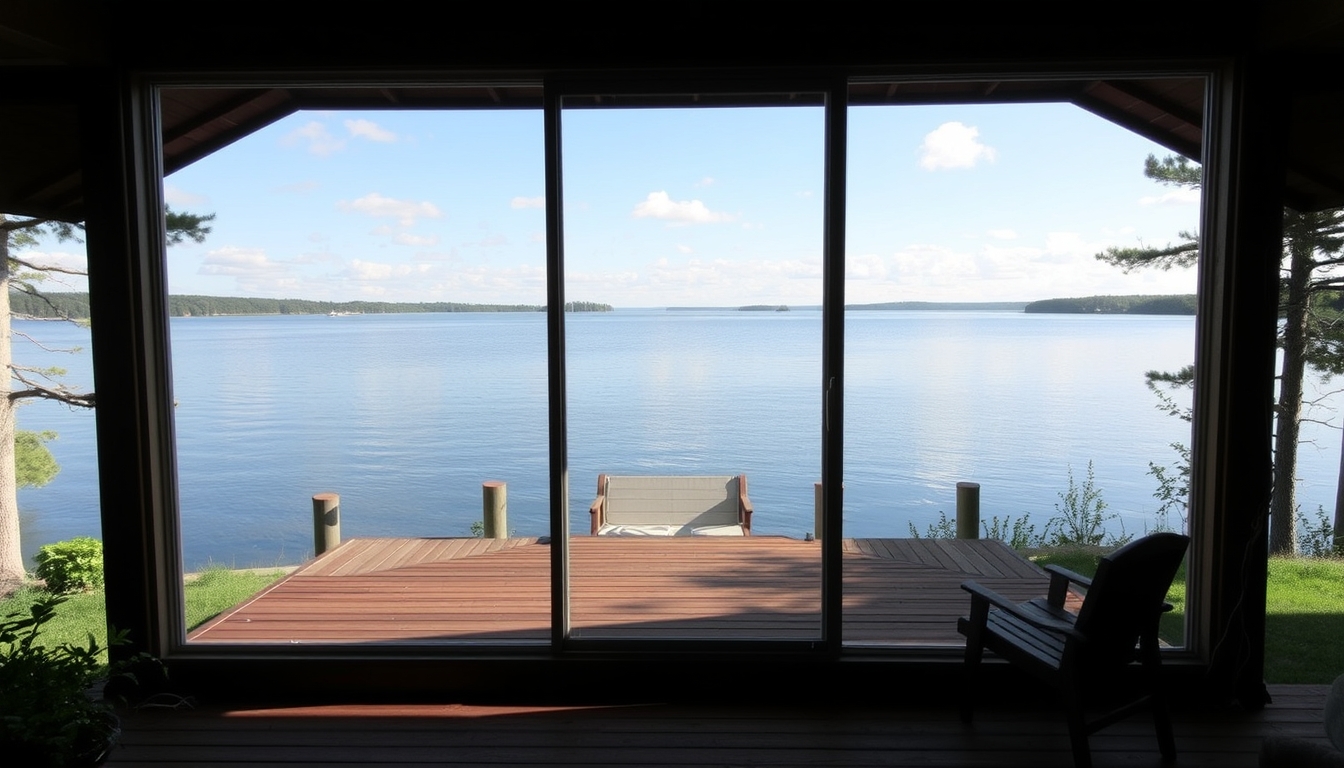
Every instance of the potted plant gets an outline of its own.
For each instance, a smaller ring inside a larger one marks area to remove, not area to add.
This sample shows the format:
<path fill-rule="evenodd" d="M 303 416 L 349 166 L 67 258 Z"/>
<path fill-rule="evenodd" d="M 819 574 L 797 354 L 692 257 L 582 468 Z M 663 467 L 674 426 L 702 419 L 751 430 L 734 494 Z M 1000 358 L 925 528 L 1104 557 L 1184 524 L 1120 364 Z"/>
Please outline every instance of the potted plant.
<path fill-rule="evenodd" d="M 13 612 L 0 619 L 0 753 L 9 765 L 41 766 L 65 768 L 101 765 L 120 735 L 120 725 L 112 703 L 95 690 L 108 677 L 126 677 L 129 660 L 105 667 L 99 655 L 105 650 L 91 634 L 86 645 L 64 644 L 48 647 L 35 642 L 44 623 L 51 619 L 57 606 L 67 598 L 62 596 L 44 596 L 31 606 L 27 613 Z M 125 643 L 125 631 L 111 635 L 109 645 Z"/>

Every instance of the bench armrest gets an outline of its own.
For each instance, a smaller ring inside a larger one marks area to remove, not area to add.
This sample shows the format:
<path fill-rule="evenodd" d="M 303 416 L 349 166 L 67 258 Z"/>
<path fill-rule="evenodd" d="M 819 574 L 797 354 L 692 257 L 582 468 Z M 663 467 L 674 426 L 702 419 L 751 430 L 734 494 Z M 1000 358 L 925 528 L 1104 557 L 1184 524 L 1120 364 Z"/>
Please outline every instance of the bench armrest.
<path fill-rule="evenodd" d="M 1050 584 L 1047 601 L 1053 607 L 1062 607 L 1065 603 L 1070 583 L 1077 584 L 1085 589 L 1090 588 L 1092 580 L 1062 566 L 1051 564 L 1045 566 L 1044 570 L 1050 575 Z"/>
<path fill-rule="evenodd" d="M 751 518 L 754 511 L 754 507 L 747 493 L 747 480 L 745 475 L 740 475 L 738 478 L 739 497 L 738 501 L 739 523 L 743 530 L 744 535 L 750 536 L 751 531 Z"/>
<path fill-rule="evenodd" d="M 599 494 L 590 507 L 590 521 L 591 529 L 590 534 L 596 536 L 603 523 L 603 513 L 605 506 L 605 494 Z"/>
<path fill-rule="evenodd" d="M 970 621 L 975 627 L 975 631 L 982 631 L 987 620 L 990 607 L 997 608 L 1038 629 L 1066 636 L 1081 642 L 1086 638 L 1074 628 L 1073 623 L 1052 617 L 1042 609 L 1032 610 L 1028 604 L 1018 604 L 974 581 L 961 583 L 961 588 L 971 594 L 972 602 Z"/>

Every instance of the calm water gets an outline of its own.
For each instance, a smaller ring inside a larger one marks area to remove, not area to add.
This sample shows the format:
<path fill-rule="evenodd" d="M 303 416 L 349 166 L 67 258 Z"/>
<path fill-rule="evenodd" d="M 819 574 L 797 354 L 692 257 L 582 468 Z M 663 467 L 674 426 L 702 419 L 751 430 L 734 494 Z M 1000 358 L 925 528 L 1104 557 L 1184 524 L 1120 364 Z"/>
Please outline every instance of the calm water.
<path fill-rule="evenodd" d="M 547 532 L 547 401 L 545 319 L 542 313 L 192 318 L 171 321 L 184 555 L 189 568 L 211 562 L 243 566 L 299 561 L 311 550 L 310 496 L 323 490 L 341 493 L 344 535 L 464 536 L 481 513 L 480 483 L 492 479 L 508 481 L 510 527 L 520 536 Z M 846 322 L 845 527 L 850 536 L 903 536 L 954 510 L 956 481 L 980 481 L 984 516 L 1031 514 L 1039 527 L 1053 514 L 1071 470 L 1080 483 L 1090 460 L 1105 500 L 1130 532 L 1142 531 L 1156 507 L 1147 463 L 1174 459 L 1169 443 L 1188 440 L 1187 425 L 1160 412 L 1142 377 L 1148 369 L 1175 369 L 1192 361 L 1193 318 L 1049 315 L 983 312 L 850 312 Z M 568 318 L 570 510 L 573 531 L 586 532 L 597 473 L 748 474 L 757 533 L 801 536 L 812 528 L 813 483 L 820 479 L 820 312 L 628 311 Z M 22 491 L 25 548 L 98 530 L 92 414 L 42 402 L 20 411 L 20 427 L 60 432 L 52 446 L 63 471 L 49 487 Z M 1332 507 L 1340 441 L 1335 431 L 1315 427 L 1316 446 L 1304 446 L 1302 508 Z M 87 345 L 87 332 L 67 325 L 24 323 L 22 329 L 57 345 Z M 87 353 L 59 357 L 19 348 L 18 359 L 67 366 L 72 382 L 89 381 Z"/>

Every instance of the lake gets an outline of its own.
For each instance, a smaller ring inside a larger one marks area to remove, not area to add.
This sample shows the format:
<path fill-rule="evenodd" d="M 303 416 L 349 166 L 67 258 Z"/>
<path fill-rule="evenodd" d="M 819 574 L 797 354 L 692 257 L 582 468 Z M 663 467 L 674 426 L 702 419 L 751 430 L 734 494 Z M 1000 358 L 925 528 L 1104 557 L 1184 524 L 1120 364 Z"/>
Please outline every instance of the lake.
<path fill-rule="evenodd" d="M 344 536 L 465 536 L 481 514 L 481 482 L 507 481 L 509 526 L 518 536 L 548 532 L 546 317 L 540 313 L 441 314 L 174 318 L 171 323 L 184 561 L 188 567 L 265 565 L 300 561 L 311 552 L 310 496 L 320 491 L 340 492 Z M 845 533 L 852 536 L 904 536 L 954 512 L 957 481 L 980 482 L 984 517 L 1030 515 L 1038 531 L 1055 512 L 1070 475 L 1081 485 L 1091 464 L 1116 531 L 1143 532 L 1157 507 L 1148 462 L 1174 462 L 1173 442 L 1188 442 L 1188 425 L 1161 412 L 1144 381 L 1145 370 L 1173 370 L 1193 361 L 1193 317 L 1034 314 L 980 311 L 851 311 L 846 316 Z M 813 484 L 821 479 L 821 312 L 621 310 L 567 317 L 570 525 L 584 534 L 598 474 L 747 474 L 755 509 L 754 532 L 802 537 L 813 528 Z M 21 491 L 26 555 L 45 542 L 99 533 L 92 413 L 39 402 L 20 410 L 20 428 L 59 432 L 52 448 L 63 470 L 49 487 Z M 1308 424 L 1299 497 L 1303 509 L 1332 508 L 1340 438 L 1333 429 Z M 17 361 L 67 367 L 71 383 L 89 382 L 89 355 L 40 352 L 16 343 Z M 17 328 L 54 346 L 88 346 L 88 331 L 67 324 L 19 322 Z"/>

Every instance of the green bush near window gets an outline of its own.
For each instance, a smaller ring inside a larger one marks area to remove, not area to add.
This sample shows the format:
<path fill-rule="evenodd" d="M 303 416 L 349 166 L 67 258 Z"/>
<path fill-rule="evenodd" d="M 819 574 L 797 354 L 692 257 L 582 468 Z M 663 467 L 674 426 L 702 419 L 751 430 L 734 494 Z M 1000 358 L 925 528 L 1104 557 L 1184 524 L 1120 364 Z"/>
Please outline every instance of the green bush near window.
<path fill-rule="evenodd" d="M 43 545 L 34 556 L 37 577 L 45 582 L 46 589 L 53 594 L 67 594 L 86 591 L 100 587 L 104 584 L 103 550 L 101 541 L 88 537 L 78 537 L 70 540 Z"/>

